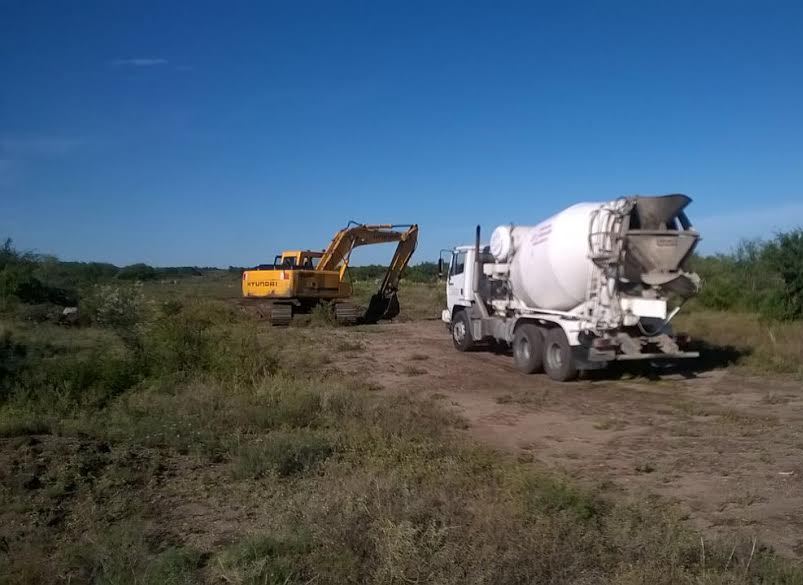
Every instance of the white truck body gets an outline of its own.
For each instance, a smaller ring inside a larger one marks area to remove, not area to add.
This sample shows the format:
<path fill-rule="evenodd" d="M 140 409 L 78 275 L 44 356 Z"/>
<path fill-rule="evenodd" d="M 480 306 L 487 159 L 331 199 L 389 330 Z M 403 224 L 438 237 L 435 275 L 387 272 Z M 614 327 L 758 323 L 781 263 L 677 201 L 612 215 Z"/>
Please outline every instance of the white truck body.
<path fill-rule="evenodd" d="M 634 196 L 604 203 L 583 203 L 575 205 L 534 226 L 499 226 L 493 233 L 488 246 L 480 246 L 478 227 L 476 244 L 450 249 L 446 307 L 441 318 L 448 323 L 457 349 L 467 349 L 478 342 L 494 340 L 512 345 L 518 368 L 529 373 L 544 370 L 555 379 L 572 379 L 580 369 L 597 369 L 618 360 L 694 357 L 697 353 L 681 351 L 668 325 L 676 311 L 668 309 L 670 298 L 686 298 L 699 291 L 699 277 L 683 269 L 699 238 L 682 210 L 691 200 L 682 194 L 657 197 Z"/>

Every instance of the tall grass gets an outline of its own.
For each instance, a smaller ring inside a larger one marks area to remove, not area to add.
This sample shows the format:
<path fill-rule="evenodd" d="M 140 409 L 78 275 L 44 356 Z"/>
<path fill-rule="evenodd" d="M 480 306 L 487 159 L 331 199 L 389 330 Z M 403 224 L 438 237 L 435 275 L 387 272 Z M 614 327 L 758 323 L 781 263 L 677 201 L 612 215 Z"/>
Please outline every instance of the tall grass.
<path fill-rule="evenodd" d="M 751 542 L 702 541 L 671 506 L 657 501 L 615 502 L 578 487 L 559 474 L 536 469 L 469 442 L 453 431 L 464 423 L 436 401 L 372 392 L 363 381 L 332 371 L 323 357 L 332 346 L 330 329 L 275 329 L 257 324 L 225 303 L 184 299 L 178 304 L 153 304 L 146 319 L 127 329 L 72 329 L 53 336 L 47 327 L 13 324 L 0 347 L 17 361 L 4 370 L 0 413 L 0 493 L 4 499 L 0 529 L 0 582 L 17 583 L 440 583 L 444 584 L 591 583 L 803 583 L 802 573 L 764 548 L 751 552 Z"/>
<path fill-rule="evenodd" d="M 797 321 L 780 322 L 766 320 L 755 314 L 735 312 L 702 310 L 693 310 L 680 313 L 674 323 L 676 331 L 689 333 L 698 343 L 702 343 L 701 352 L 712 354 L 727 354 L 729 361 L 759 373 L 785 373 L 803 376 L 803 322 Z"/>

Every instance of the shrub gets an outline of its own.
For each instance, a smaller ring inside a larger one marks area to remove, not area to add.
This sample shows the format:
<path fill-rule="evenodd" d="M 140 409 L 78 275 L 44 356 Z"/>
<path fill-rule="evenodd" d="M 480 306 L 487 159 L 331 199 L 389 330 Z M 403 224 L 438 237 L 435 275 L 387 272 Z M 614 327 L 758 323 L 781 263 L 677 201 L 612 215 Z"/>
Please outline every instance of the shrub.
<path fill-rule="evenodd" d="M 8 383 L 13 380 L 17 373 L 22 368 L 27 353 L 27 349 L 26 345 L 17 341 L 10 330 L 4 329 L 0 333 L 0 401 L 4 399 L 8 391 Z"/>
<path fill-rule="evenodd" d="M 8 311 L 16 307 L 17 303 L 30 303 L 34 304 L 51 303 L 63 305 L 74 304 L 77 299 L 73 293 L 65 289 L 47 285 L 37 278 L 35 274 L 40 261 L 39 257 L 33 254 L 19 252 L 13 247 L 11 239 L 7 239 L 0 249 L 0 311 Z"/>
<path fill-rule="evenodd" d="M 167 318 L 163 318 L 149 325 L 142 333 L 142 340 L 146 360 L 152 373 L 156 375 L 167 375 L 175 373 L 184 373 L 209 369 L 217 354 L 221 350 L 211 332 L 212 323 L 208 320 L 180 313 Z"/>
<path fill-rule="evenodd" d="M 138 333 L 144 361 L 152 375 L 188 374 L 194 372 L 210 372 L 222 378 L 251 383 L 262 377 L 277 372 L 279 364 L 274 349 L 261 343 L 253 324 L 243 323 L 241 327 L 233 328 L 221 322 L 232 318 L 229 314 L 206 305 L 194 305 L 169 315 L 165 314 L 157 320 L 139 328 Z M 167 312 L 172 312 L 176 307 L 170 306 Z"/>
<path fill-rule="evenodd" d="M 783 286 L 780 290 L 773 291 L 773 295 L 764 306 L 764 311 L 768 316 L 783 319 L 798 319 L 803 317 L 803 229 L 798 229 L 791 232 L 778 234 L 774 240 L 768 244 L 764 250 L 764 254 L 767 264 L 782 278 Z"/>
<path fill-rule="evenodd" d="M 145 309 L 144 298 L 141 285 L 135 284 L 129 286 L 97 285 L 82 303 L 81 308 L 82 313 L 89 315 L 92 322 L 100 326 L 127 332 L 131 332 L 134 327 L 145 318 Z"/>
<path fill-rule="evenodd" d="M 310 314 L 310 326 L 327 327 L 335 326 L 337 322 L 332 304 L 326 303 L 320 303 L 313 308 Z"/>
<path fill-rule="evenodd" d="M 210 564 L 221 582 L 232 583 L 272 585 L 286 585 L 299 582 L 313 582 L 309 580 L 300 580 L 302 561 L 311 547 L 308 537 L 300 534 L 294 534 L 289 536 L 271 535 L 254 536 L 229 547 L 216 556 L 215 562 Z"/>
<path fill-rule="evenodd" d="M 285 477 L 311 470 L 319 463 L 328 458 L 335 451 L 332 443 L 325 437 L 318 433 L 306 430 L 278 431 L 270 433 L 264 442 L 250 442 L 241 446 L 236 457 L 236 474 L 240 477 L 260 477 L 271 471 L 281 477 Z"/>
<path fill-rule="evenodd" d="M 111 399 L 136 384 L 142 377 L 142 366 L 135 356 L 127 352 L 117 352 L 103 348 L 95 348 L 87 354 L 80 355 L 76 354 L 50 357 L 17 371 L 13 384 L 13 389 L 17 401 L 31 404 L 38 409 L 45 411 L 65 411 L 80 406 L 96 408 L 103 406 Z"/>

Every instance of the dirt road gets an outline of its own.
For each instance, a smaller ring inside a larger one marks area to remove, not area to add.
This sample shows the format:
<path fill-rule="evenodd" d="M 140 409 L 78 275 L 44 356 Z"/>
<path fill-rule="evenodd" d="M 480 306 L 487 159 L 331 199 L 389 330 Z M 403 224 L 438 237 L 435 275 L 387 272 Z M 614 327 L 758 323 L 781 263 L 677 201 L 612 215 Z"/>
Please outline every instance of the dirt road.
<path fill-rule="evenodd" d="M 444 325 L 436 321 L 419 321 L 352 330 L 338 331 L 354 348 L 339 352 L 337 366 L 391 390 L 411 391 L 442 399 L 455 408 L 470 423 L 466 432 L 481 441 L 543 465 L 558 468 L 598 488 L 610 482 L 614 491 L 654 493 L 676 501 L 688 512 L 693 522 L 707 532 L 756 537 L 789 556 L 803 557 L 803 385 L 791 379 L 753 377 L 728 369 L 664 376 L 659 379 L 598 379 L 560 385 L 542 375 L 525 376 L 513 369 L 511 357 L 487 352 L 460 353 L 454 350 Z"/>

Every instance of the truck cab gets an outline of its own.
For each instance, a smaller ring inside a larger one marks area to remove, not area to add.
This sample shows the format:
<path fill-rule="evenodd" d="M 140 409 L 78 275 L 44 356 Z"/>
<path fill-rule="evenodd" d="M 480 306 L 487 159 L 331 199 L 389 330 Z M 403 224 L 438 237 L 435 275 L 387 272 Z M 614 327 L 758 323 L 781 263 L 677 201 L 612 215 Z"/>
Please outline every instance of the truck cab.
<path fill-rule="evenodd" d="M 442 313 L 442 320 L 450 324 L 456 307 L 469 307 L 473 299 L 473 281 L 475 270 L 475 251 L 473 246 L 460 246 L 450 251 L 448 262 L 448 272 L 446 276 L 446 289 L 447 307 Z"/>

